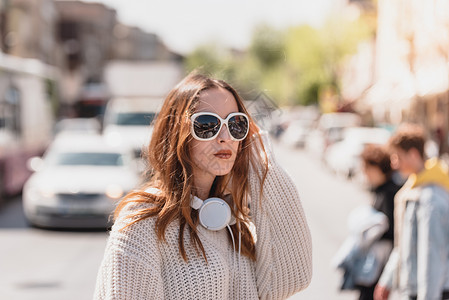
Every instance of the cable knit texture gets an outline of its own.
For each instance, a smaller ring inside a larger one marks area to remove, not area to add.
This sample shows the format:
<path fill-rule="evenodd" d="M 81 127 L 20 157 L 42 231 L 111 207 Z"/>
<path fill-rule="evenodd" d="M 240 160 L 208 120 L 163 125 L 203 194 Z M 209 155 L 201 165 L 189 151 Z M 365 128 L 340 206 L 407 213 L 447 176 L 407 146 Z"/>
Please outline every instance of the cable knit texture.
<path fill-rule="evenodd" d="M 145 204 L 131 204 L 123 209 L 110 234 L 97 280 L 94 299 L 243 299 L 284 299 L 307 287 L 312 278 L 312 249 L 310 233 L 297 191 L 291 179 L 275 162 L 271 156 L 268 174 L 263 186 L 263 199 L 260 199 L 260 182 L 257 172 L 251 171 L 249 175 L 252 220 L 255 225 L 257 238 L 256 247 L 256 263 L 244 256 L 239 258 L 228 238 L 227 229 L 211 231 L 199 226 L 198 231 L 206 253 L 208 264 L 196 250 L 186 229 L 184 238 L 187 256 L 190 260 L 186 263 L 180 255 L 178 246 L 179 224 L 175 222 L 169 225 L 166 232 L 166 242 L 158 242 L 155 230 L 155 219 L 151 218 L 138 222 L 127 229 L 120 231 L 130 220 L 124 217 L 136 209 L 145 207 Z"/>

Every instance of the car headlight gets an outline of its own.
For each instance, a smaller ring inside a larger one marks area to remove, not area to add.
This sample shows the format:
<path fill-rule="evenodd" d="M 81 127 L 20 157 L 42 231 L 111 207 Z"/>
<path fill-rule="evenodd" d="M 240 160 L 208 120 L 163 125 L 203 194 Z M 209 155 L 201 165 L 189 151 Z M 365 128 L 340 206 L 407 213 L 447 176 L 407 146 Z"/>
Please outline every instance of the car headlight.
<path fill-rule="evenodd" d="M 51 189 L 47 188 L 42 188 L 44 189 L 40 189 L 39 192 L 42 198 L 53 198 L 55 196 L 55 192 Z"/>
<path fill-rule="evenodd" d="M 45 200 L 49 200 L 54 198 L 55 194 L 54 190 L 50 188 L 36 187 L 30 187 L 25 190 L 25 197 L 33 201 Z"/>
<path fill-rule="evenodd" d="M 124 192 L 121 186 L 117 185 L 109 185 L 106 189 L 105 193 L 109 198 L 114 199 L 118 199 L 122 197 L 124 193 Z"/>

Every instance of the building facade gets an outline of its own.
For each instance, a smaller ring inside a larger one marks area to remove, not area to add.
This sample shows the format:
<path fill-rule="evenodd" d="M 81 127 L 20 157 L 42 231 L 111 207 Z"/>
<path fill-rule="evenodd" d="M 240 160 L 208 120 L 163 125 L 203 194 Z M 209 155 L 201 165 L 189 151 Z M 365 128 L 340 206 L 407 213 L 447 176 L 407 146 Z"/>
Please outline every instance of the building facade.
<path fill-rule="evenodd" d="M 56 8 L 59 14 L 58 31 L 60 41 L 64 50 L 65 60 L 67 67 L 63 72 L 63 99 L 65 110 L 62 114 L 69 115 L 77 115 L 86 113 L 90 116 L 101 114 L 101 110 L 110 95 L 104 84 L 104 72 L 109 63 L 116 60 L 135 61 L 154 61 L 177 60 L 181 57 L 168 50 L 157 35 L 145 32 L 138 28 L 121 24 L 117 19 L 116 11 L 100 3 L 90 3 L 78 1 L 56 1 Z"/>
<path fill-rule="evenodd" d="M 112 49 L 112 59 L 117 60 L 152 60 L 156 61 L 167 60 L 174 60 L 181 59 L 180 56 L 170 51 L 156 34 L 146 32 L 139 28 L 125 25 L 121 23 L 116 23 L 113 30 L 114 46 Z"/>
<path fill-rule="evenodd" d="M 57 30 L 58 14 L 53 0 L 37 0 L 33 1 L 21 0 L 2 0 L 0 3 L 0 27 L 1 37 L 0 46 L 3 53 L 24 58 L 33 58 L 45 63 L 57 66 L 61 66 L 62 62 L 62 53 L 60 45 L 58 41 L 56 30 Z"/>
<path fill-rule="evenodd" d="M 376 124 L 385 122 L 397 125 L 405 121 L 421 123 L 426 127 L 431 136 L 440 146 L 440 152 L 447 152 L 447 146 L 449 106 L 448 90 L 449 86 L 449 2 L 442 0 L 431 1 L 419 0 L 415 1 L 399 0 L 378 0 L 378 20 L 375 49 L 374 64 L 374 80 L 371 87 L 360 99 L 359 107 L 370 111 Z"/>

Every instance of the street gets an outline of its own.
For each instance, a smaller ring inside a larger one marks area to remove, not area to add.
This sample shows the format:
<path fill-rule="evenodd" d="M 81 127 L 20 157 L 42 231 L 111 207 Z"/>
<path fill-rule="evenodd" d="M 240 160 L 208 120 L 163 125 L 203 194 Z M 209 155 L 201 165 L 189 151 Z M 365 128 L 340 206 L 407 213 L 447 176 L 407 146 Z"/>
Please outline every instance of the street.
<path fill-rule="evenodd" d="M 328 171 L 318 158 L 300 150 L 295 150 L 277 145 L 274 149 L 277 161 L 285 168 L 294 181 L 299 191 L 312 235 L 313 247 L 313 277 L 310 286 L 304 291 L 288 298 L 292 300 L 304 299 L 309 300 L 334 300 L 357 299 L 355 292 L 339 292 L 339 285 L 343 274 L 331 267 L 331 260 L 346 237 L 346 220 L 349 213 L 355 206 L 369 202 L 369 196 L 363 189 L 348 181 L 336 177 Z"/>
<path fill-rule="evenodd" d="M 0 239 L 1 243 L 0 258 L 0 299 L 34 300 L 53 299 L 91 299 L 93 294 L 96 275 L 96 270 L 99 266 L 102 258 L 107 236 L 106 231 L 86 232 L 45 230 L 29 228 L 24 219 L 20 199 L 16 199 L 0 212 Z"/>
<path fill-rule="evenodd" d="M 101 261 L 108 233 L 101 231 L 73 231 L 45 230 L 28 227 L 24 219 L 19 196 L 3 206 L 0 212 L 0 299 L 34 300 L 71 299 L 91 299 L 94 289 L 96 273 Z M 342 274 L 331 266 L 331 260 L 346 236 L 346 219 L 350 211 L 359 204 L 367 203 L 369 195 L 357 184 L 333 176 L 321 163 L 317 158 L 308 153 L 274 144 L 274 149 L 277 160 L 293 178 L 300 193 L 312 234 L 314 273 L 311 285 L 304 291 L 293 296 L 290 300 L 303 299 L 332 300 L 357 299 L 354 292 L 339 292 L 339 286 Z"/>

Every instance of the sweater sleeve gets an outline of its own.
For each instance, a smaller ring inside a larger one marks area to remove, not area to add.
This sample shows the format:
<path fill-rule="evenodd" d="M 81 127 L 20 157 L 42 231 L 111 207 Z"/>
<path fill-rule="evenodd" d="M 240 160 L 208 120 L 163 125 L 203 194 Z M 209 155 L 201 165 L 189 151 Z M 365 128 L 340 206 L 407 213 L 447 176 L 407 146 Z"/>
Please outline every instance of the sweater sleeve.
<path fill-rule="evenodd" d="M 262 299 L 284 299 L 299 291 L 304 289 L 309 285 L 312 275 L 312 249 L 311 236 L 297 190 L 293 182 L 283 169 L 278 166 L 270 153 L 269 158 L 269 169 L 263 185 L 263 194 L 261 200 L 260 195 L 260 180 L 258 175 L 259 171 L 251 170 L 249 177 L 251 204 L 251 214 L 256 227 L 257 240 L 256 245 L 256 277 L 259 296 Z"/>
<path fill-rule="evenodd" d="M 164 292 L 161 271 L 161 260 L 154 230 L 154 221 L 151 219 L 146 219 L 138 222 L 123 230 L 118 230 L 127 224 L 123 219 L 119 219 L 113 227 L 109 238 L 107 244 L 104 257 L 98 272 L 94 297 L 95 300 L 104 299 L 112 300 L 152 299 L 164 299 Z"/>

